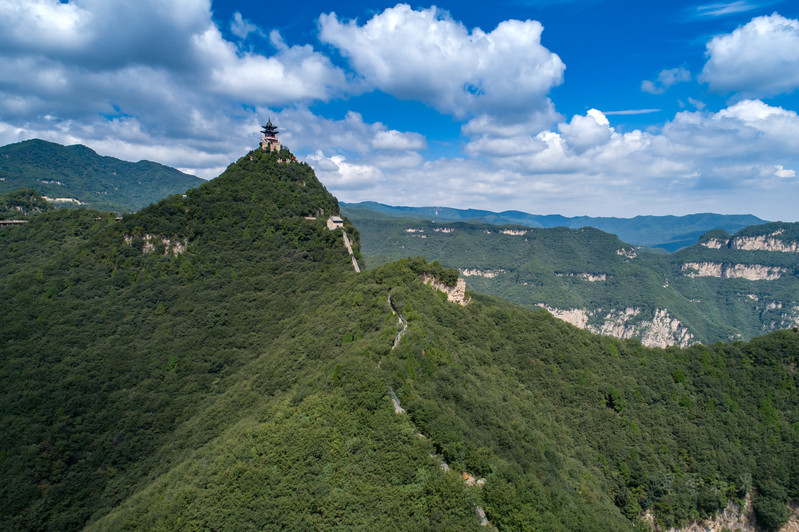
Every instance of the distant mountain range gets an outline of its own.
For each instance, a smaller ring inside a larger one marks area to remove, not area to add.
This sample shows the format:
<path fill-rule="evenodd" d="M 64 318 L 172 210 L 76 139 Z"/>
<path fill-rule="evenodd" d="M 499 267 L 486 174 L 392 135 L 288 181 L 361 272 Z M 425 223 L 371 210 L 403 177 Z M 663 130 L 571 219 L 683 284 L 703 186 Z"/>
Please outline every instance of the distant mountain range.
<path fill-rule="evenodd" d="M 342 210 L 346 215 L 354 209 L 365 209 L 391 217 L 412 218 L 441 222 L 464 221 L 497 224 L 517 224 L 529 227 L 543 228 L 562 227 L 573 228 L 592 227 L 616 235 L 623 241 L 633 245 L 659 248 L 671 252 L 694 244 L 702 234 L 713 229 L 721 229 L 731 233 L 748 226 L 766 223 L 767 221 L 752 215 L 724 215 L 709 213 L 704 213 L 681 216 L 638 216 L 631 218 L 599 217 L 567 217 L 559 215 L 537 215 L 519 211 L 510 211 L 496 212 L 472 209 L 459 209 L 443 207 L 396 207 L 373 202 L 349 203 L 341 202 Z"/>
<path fill-rule="evenodd" d="M 37 139 L 33 139 L 0 147 L 0 193 L 26 188 L 34 189 L 56 205 L 73 207 L 82 206 L 104 210 L 122 212 L 136 211 L 171 194 L 179 193 L 202 184 L 204 180 L 161 164 L 149 161 L 141 161 L 134 163 L 99 155 L 88 147 L 81 145 L 66 146 Z"/>
<path fill-rule="evenodd" d="M 772 330 L 799 326 L 799 224 L 775 222 L 747 227 L 732 235 L 722 230 L 709 231 L 695 244 L 671 254 L 656 254 L 620 241 L 616 236 L 593 228 L 530 228 L 525 226 L 462 222 L 437 222 L 406 218 L 392 218 L 371 210 L 347 207 L 345 211 L 361 233 L 362 252 L 369 268 L 406 257 L 420 256 L 460 270 L 470 289 L 532 307 L 545 307 L 554 315 L 584 329 L 621 338 L 638 338 L 650 346 L 684 345 L 751 338 Z"/>

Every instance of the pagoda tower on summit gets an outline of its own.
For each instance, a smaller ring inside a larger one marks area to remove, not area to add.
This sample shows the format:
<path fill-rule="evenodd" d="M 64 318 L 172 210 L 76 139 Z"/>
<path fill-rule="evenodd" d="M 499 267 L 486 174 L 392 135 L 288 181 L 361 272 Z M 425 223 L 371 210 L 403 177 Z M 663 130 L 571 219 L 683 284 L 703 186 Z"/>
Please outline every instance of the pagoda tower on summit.
<path fill-rule="evenodd" d="M 271 152 L 281 150 L 281 145 L 277 137 L 278 133 L 277 127 L 273 125 L 270 118 L 266 125 L 262 126 L 261 149 Z"/>

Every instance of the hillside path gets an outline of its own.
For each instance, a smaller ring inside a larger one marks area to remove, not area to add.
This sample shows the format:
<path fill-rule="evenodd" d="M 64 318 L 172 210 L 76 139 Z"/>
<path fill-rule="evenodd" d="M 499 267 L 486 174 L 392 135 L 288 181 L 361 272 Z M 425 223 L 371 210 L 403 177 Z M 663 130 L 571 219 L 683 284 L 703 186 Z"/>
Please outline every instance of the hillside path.
<path fill-rule="evenodd" d="M 488 528 L 491 530 L 497 530 L 487 518 L 484 509 L 479 505 L 475 505 L 474 510 L 480 526 Z M 394 391 L 392 386 L 388 386 L 387 393 L 393 404 L 395 414 L 402 415 L 406 414 L 406 410 L 400 404 L 400 400 Z M 475 486 L 482 487 L 486 481 L 485 477 L 478 479 L 474 476 L 466 472 L 460 474 L 463 481 L 469 486 Z M 428 455 L 439 463 L 439 469 L 445 472 L 449 472 L 451 468 L 445 461 L 443 457 L 435 453 L 431 453 Z M 417 431 L 416 436 L 422 439 L 427 439 L 422 433 Z"/>
<path fill-rule="evenodd" d="M 344 243 L 351 257 L 352 262 L 354 269 L 357 273 L 361 273 L 359 266 L 353 252 L 349 239 L 346 233 L 342 231 Z"/>
<path fill-rule="evenodd" d="M 402 336 L 406 332 L 408 325 L 407 320 L 403 317 L 399 311 L 394 307 L 389 295 L 387 298 L 392 313 L 397 315 L 399 319 L 398 323 L 402 328 L 397 334 L 395 338 L 392 350 L 398 346 Z"/>

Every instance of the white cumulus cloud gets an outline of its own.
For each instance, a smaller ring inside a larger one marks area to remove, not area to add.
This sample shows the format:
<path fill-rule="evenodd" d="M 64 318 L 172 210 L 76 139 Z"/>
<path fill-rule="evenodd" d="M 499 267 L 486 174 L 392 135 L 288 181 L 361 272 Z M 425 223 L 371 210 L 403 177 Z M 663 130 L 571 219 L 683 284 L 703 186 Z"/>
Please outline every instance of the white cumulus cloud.
<path fill-rule="evenodd" d="M 590 148 L 600 146 L 606 144 L 611 138 L 614 129 L 609 126 L 609 121 L 601 111 L 594 109 L 590 109 L 585 116 L 575 115 L 569 123 L 561 123 L 558 128 L 569 146 L 576 151 L 580 153 Z"/>
<path fill-rule="evenodd" d="M 703 69 L 700 80 L 708 83 L 711 89 L 721 92 L 735 92 L 750 97 L 763 97 L 792 92 L 799 87 L 799 20 L 786 18 L 776 13 L 771 15 L 753 18 L 750 22 L 728 34 L 716 36 L 707 45 L 706 53 L 708 60 Z"/>
<path fill-rule="evenodd" d="M 372 165 L 349 162 L 343 155 L 336 155 L 326 156 L 321 150 L 307 156 L 308 163 L 314 168 L 320 180 L 328 186 L 338 190 L 361 189 L 368 187 L 374 187 L 382 181 L 383 177 L 381 170 Z"/>
<path fill-rule="evenodd" d="M 281 106 L 323 101 L 355 90 L 343 71 L 310 45 L 287 46 L 277 34 L 272 36 L 275 52 L 266 54 L 240 50 L 236 44 L 225 39 L 212 17 L 210 0 L 73 0 L 66 4 L 55 0 L 0 0 L 0 125 L 0 142 L 12 142 L 35 136 L 58 142 L 81 142 L 112 155 L 134 159 L 150 158 L 209 177 L 241 153 L 257 130 L 257 121 L 251 110 L 253 106 Z M 234 16 L 232 30 L 240 36 L 257 30 L 247 21 Z"/>
<path fill-rule="evenodd" d="M 781 178 L 792 178 L 796 177 L 796 171 L 792 169 L 787 169 L 782 166 L 784 165 L 775 165 L 774 170 L 774 175 Z"/>
<path fill-rule="evenodd" d="M 320 15 L 320 40 L 336 47 L 350 62 L 355 71 L 371 85 L 400 99 L 414 99 L 430 104 L 440 111 L 461 118 L 485 113 L 497 115 L 544 110 L 550 105 L 547 95 L 551 88 L 561 83 L 565 66 L 558 56 L 540 44 L 543 25 L 536 21 L 505 20 L 488 34 L 479 28 L 468 29 L 437 8 L 415 10 L 406 4 L 400 4 L 375 15 L 361 26 L 354 20 L 343 22 L 333 13 Z"/>
<path fill-rule="evenodd" d="M 766 218 L 777 216 L 795 220 L 795 198 L 799 196 L 799 185 L 792 178 L 799 159 L 799 118 L 795 112 L 756 100 L 744 100 L 715 113 L 706 111 L 680 112 L 662 127 L 621 132 L 612 127 L 604 113 L 594 109 L 560 124 L 556 128 L 532 135 L 517 131 L 512 135 L 480 135 L 469 142 L 465 151 L 486 166 L 475 176 L 484 175 L 488 168 L 509 181 L 504 184 L 516 189 L 516 197 L 508 197 L 497 187 L 497 193 L 485 192 L 490 197 L 503 198 L 504 205 L 528 211 L 602 215 L 623 213 L 634 214 L 708 212 L 754 212 Z M 773 191 L 778 188 L 783 191 L 776 199 Z M 491 183 L 486 179 L 486 191 L 492 191 Z"/>
<path fill-rule="evenodd" d="M 379 122 L 367 123 L 359 113 L 350 110 L 342 120 L 333 120 L 316 115 L 306 108 L 286 108 L 276 115 L 278 121 L 288 127 L 281 129 L 281 139 L 293 149 L 304 150 L 325 150 L 362 156 L 382 154 L 384 156 L 395 156 L 428 148 L 425 136 L 415 132 L 405 132 L 391 129 Z M 262 116 L 268 111 L 261 111 Z"/>

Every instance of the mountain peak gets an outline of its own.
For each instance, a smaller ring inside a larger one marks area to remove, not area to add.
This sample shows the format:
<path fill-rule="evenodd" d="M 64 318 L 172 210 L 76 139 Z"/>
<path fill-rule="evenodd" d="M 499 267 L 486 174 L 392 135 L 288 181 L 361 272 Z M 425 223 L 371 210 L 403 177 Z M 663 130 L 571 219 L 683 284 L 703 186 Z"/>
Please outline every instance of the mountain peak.
<path fill-rule="evenodd" d="M 0 192 L 8 192 L 22 188 L 30 188 L 45 196 L 59 199 L 60 206 L 79 206 L 119 212 L 135 211 L 168 195 L 182 192 L 205 181 L 152 161 L 141 161 L 134 163 L 100 155 L 90 148 L 79 144 L 67 146 L 39 139 L 32 139 L 0 147 Z"/>

